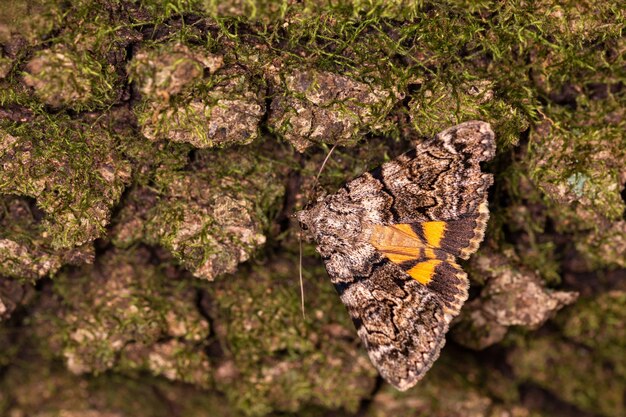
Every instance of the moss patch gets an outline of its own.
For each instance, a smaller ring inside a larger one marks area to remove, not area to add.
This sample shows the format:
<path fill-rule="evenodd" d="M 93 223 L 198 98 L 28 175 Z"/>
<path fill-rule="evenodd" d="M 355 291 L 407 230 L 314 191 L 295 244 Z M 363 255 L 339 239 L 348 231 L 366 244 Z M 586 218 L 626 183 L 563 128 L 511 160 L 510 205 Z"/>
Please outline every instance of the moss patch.
<path fill-rule="evenodd" d="M 333 409 L 342 408 L 352 413 L 356 411 L 362 398 L 367 396 L 374 386 L 375 371 L 363 351 L 353 349 L 356 341 L 347 313 L 336 301 L 336 296 L 330 284 L 323 279 L 325 272 L 318 267 L 304 270 L 307 318 L 302 318 L 297 280 L 297 265 L 292 261 L 278 260 L 269 268 L 258 268 L 254 271 L 244 270 L 239 274 L 216 283 L 210 290 L 214 305 L 213 315 L 219 324 L 215 331 L 226 354 L 216 372 L 216 383 L 219 390 L 224 391 L 234 406 L 252 416 L 264 415 L 273 410 L 296 412 L 306 406 L 315 405 Z M 338 390 L 342 392 L 341 397 L 334 394 Z"/>
<path fill-rule="evenodd" d="M 234 272 L 239 263 L 248 260 L 257 247 L 265 243 L 272 216 L 276 214 L 278 201 L 285 191 L 278 179 L 277 165 L 243 147 L 218 153 L 198 153 L 196 161 L 186 170 L 162 171 L 156 179 L 156 186 L 151 189 L 137 188 L 128 196 L 131 203 L 120 214 L 121 218 L 115 228 L 115 243 L 119 246 L 127 246 L 139 240 L 165 247 L 188 269 L 196 276 L 212 280 L 218 275 L 227 272 Z M 231 164 L 234 160 L 238 161 L 236 165 Z"/>
<path fill-rule="evenodd" d="M 0 192 L 33 198 L 37 200 L 37 207 L 46 215 L 42 221 L 43 237 L 49 237 L 51 247 L 69 249 L 90 242 L 103 235 L 113 206 L 119 201 L 125 185 L 130 179 L 131 167 L 117 150 L 117 137 L 110 132 L 89 124 L 88 120 L 76 121 L 64 116 L 49 115 L 26 123 L 4 123 L 4 128 L 0 133 L 0 161 L 4 167 L 0 174 Z"/>
<path fill-rule="evenodd" d="M 210 385 L 211 376 L 208 360 L 202 352 L 209 330 L 208 324 L 194 306 L 196 294 L 191 282 L 170 280 L 167 269 L 163 271 L 149 263 L 150 253 L 144 249 L 121 252 L 110 251 L 93 267 L 86 267 L 68 274 L 61 274 L 54 282 L 54 292 L 58 294 L 60 305 L 40 314 L 40 318 L 45 319 L 47 315 L 57 315 L 60 319 L 57 323 L 58 327 L 53 337 L 59 341 L 68 369 L 75 374 L 90 373 L 101 373 L 111 369 L 119 372 L 132 374 L 142 370 L 173 380 L 188 382 L 205 387 Z M 41 330 L 49 333 L 51 329 Z"/>

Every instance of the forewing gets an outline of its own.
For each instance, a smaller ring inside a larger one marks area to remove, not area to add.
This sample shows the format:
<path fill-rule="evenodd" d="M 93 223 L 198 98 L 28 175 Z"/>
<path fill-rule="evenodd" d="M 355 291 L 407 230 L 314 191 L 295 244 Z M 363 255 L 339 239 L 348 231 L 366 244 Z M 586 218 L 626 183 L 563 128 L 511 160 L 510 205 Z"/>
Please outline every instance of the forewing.
<path fill-rule="evenodd" d="M 395 264 L 387 260 L 383 260 L 373 266 L 371 274 L 366 277 L 356 277 L 350 282 L 337 283 L 336 287 L 343 302 L 346 306 L 371 360 L 385 380 L 401 390 L 407 390 L 420 380 L 436 359 L 445 342 L 444 336 L 448 326 L 444 311 L 440 302 L 431 291 L 410 277 Z"/>
<path fill-rule="evenodd" d="M 453 220 L 476 212 L 481 204 L 486 203 L 488 187 L 493 183 L 492 175 L 481 172 L 480 163 L 491 159 L 495 154 L 495 143 L 494 134 L 489 124 L 481 121 L 469 121 L 445 130 L 431 139 L 417 142 L 415 149 L 385 164 L 368 174 L 381 183 L 385 193 L 389 195 L 392 201 L 389 211 L 389 223 L 416 223 L 437 220 Z"/>

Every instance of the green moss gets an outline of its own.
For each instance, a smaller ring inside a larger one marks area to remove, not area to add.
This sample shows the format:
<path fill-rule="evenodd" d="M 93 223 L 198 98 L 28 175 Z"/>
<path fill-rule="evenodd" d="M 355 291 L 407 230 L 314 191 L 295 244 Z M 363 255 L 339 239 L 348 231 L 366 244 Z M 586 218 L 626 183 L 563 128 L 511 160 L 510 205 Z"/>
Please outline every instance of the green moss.
<path fill-rule="evenodd" d="M 607 124 L 601 117 L 610 113 L 620 105 L 616 102 L 610 103 L 593 102 L 585 108 L 575 112 L 554 108 L 555 114 L 548 114 L 560 122 L 555 125 L 547 122 L 535 129 L 531 137 L 530 160 L 531 177 L 550 198 L 561 204 L 565 203 L 571 206 L 572 220 L 577 217 L 578 223 L 563 225 L 571 230 L 577 227 L 585 229 L 596 227 L 600 217 L 610 220 L 620 219 L 626 207 L 620 196 L 620 173 L 626 161 L 626 143 L 623 137 L 623 123 L 615 125 Z"/>
<path fill-rule="evenodd" d="M 250 21 L 258 21 L 266 24 L 275 21 L 298 19 L 310 19 L 317 16 L 321 13 L 328 13 L 345 19 L 363 14 L 369 15 L 372 19 L 391 18 L 409 18 L 418 8 L 418 3 L 402 0 L 383 1 L 377 0 L 336 1 L 331 3 L 320 1 L 313 1 L 301 3 L 284 0 L 275 1 L 269 0 L 236 0 L 228 2 L 222 2 L 215 0 L 203 0 L 205 10 L 211 15 L 217 17 L 240 17 Z"/>
<path fill-rule="evenodd" d="M 612 368 L 626 382 L 626 359 L 623 354 L 626 348 L 626 293 L 622 291 L 611 291 L 595 298 L 582 301 L 570 315 L 562 320 L 563 334 L 574 341 L 590 348 L 604 361 L 612 363 Z"/>
<path fill-rule="evenodd" d="M 277 214 L 284 190 L 280 172 L 279 155 L 270 155 L 271 150 L 263 151 L 261 147 L 253 147 L 214 152 L 197 152 L 195 163 L 183 170 L 158 171 L 152 189 L 135 189 L 128 199 L 131 203 L 121 213 L 114 232 L 116 245 L 127 246 L 138 240 L 164 247 L 172 253 L 184 267 L 190 270 L 194 275 L 211 280 L 221 273 L 235 271 L 238 264 L 249 259 L 257 247 L 265 243 L 272 219 Z M 232 163 L 236 158 L 237 164 Z"/>
<path fill-rule="evenodd" d="M 597 361 L 596 353 L 586 348 L 577 346 L 552 337 L 536 337 L 514 351 L 508 360 L 518 378 L 532 382 L 550 391 L 559 398 L 589 412 L 605 416 L 615 416 L 624 414 L 625 410 L 623 395 L 626 379 L 622 376 L 617 375 L 611 367 L 605 366 L 601 361 Z"/>
<path fill-rule="evenodd" d="M 37 207 L 46 214 L 42 222 L 43 237 L 50 239 L 51 246 L 56 249 L 64 248 L 69 249 L 92 241 L 103 234 L 112 208 L 119 200 L 125 185 L 130 179 L 130 166 L 117 150 L 116 137 L 110 132 L 88 124 L 86 120 L 73 120 L 61 115 L 49 115 L 24 123 L 5 123 L 1 138 L 0 157 L 4 167 L 0 174 L 0 193 L 18 195 L 36 199 Z"/>
<path fill-rule="evenodd" d="M 12 67 L 13 61 L 13 60 L 8 57 L 4 56 L 4 53 L 0 51 L 0 79 L 2 79 L 6 77 L 9 73 Z"/>
<path fill-rule="evenodd" d="M 307 317 L 302 318 L 297 280 L 296 263 L 284 260 L 275 260 L 271 265 L 257 268 L 253 271 L 246 269 L 239 274 L 216 283 L 209 291 L 216 305 L 215 317 L 221 324 L 217 329 L 217 336 L 227 353 L 216 373 L 216 383 L 219 390 L 224 391 L 234 406 L 249 415 L 260 416 L 273 410 L 296 412 L 303 406 L 310 404 L 332 409 L 343 408 L 351 412 L 356 411 L 360 402 L 373 388 L 375 373 L 364 352 L 354 349 L 355 332 L 346 312 L 338 300 L 321 267 L 304 267 L 305 293 Z"/>
<path fill-rule="evenodd" d="M 238 415 L 227 408 L 222 398 L 218 395 L 196 390 L 188 385 L 176 384 L 143 375 L 141 383 L 133 379 L 114 374 L 103 375 L 86 379 L 72 374 L 55 364 L 49 364 L 39 358 L 31 358 L 31 362 L 21 362 L 19 367 L 15 367 L 0 379 L 0 412 L 6 415 L 76 416 L 95 415 L 129 415 L 151 417 L 171 417 L 173 410 L 185 416 L 204 416 L 208 410 L 221 416 L 234 417 Z"/>
<path fill-rule="evenodd" d="M 359 133 L 384 129 L 387 124 L 385 117 L 399 98 L 391 91 L 386 91 L 378 86 L 361 83 L 350 78 L 329 72 L 311 71 L 296 69 L 291 72 L 278 75 L 274 87 L 277 91 L 273 98 L 268 124 L 271 131 L 285 138 L 299 151 L 303 151 L 314 142 L 336 144 L 344 146 L 354 146 L 360 138 Z"/>
<path fill-rule="evenodd" d="M 62 14 L 61 1 L 39 0 L 1 0 L 0 7 L 4 12 L 0 15 L 0 44 L 6 44 L 13 36 L 17 36 L 25 40 L 30 45 L 40 44 L 49 33 L 61 23 Z"/>
<path fill-rule="evenodd" d="M 449 85 L 441 84 L 439 80 L 422 84 L 419 91 L 413 95 L 409 104 L 409 113 L 415 130 L 419 133 L 426 136 L 432 136 L 452 125 L 471 120 L 483 120 L 492 124 L 499 145 L 505 147 L 517 143 L 521 132 L 527 129 L 529 125 L 527 117 L 520 110 L 515 108 L 506 101 L 495 96 L 494 82 L 486 80 L 473 80 L 469 79 Z"/>
<path fill-rule="evenodd" d="M 182 170 L 189 162 L 189 156 L 193 149 L 191 145 L 184 143 L 177 143 L 165 140 L 157 141 L 150 141 L 135 132 L 132 125 L 125 124 L 128 120 L 133 118 L 128 109 L 124 109 L 117 114 L 113 111 L 107 121 L 107 129 L 118 131 L 123 138 L 120 142 L 118 148 L 125 158 L 129 160 L 133 170 L 132 181 L 133 185 L 146 187 L 151 185 L 158 177 L 168 172 Z M 121 126 L 118 120 L 122 121 Z"/>
<path fill-rule="evenodd" d="M 141 92 L 143 100 L 135 109 L 144 135 L 150 139 L 165 138 L 176 141 L 192 143 L 197 147 L 225 146 L 234 143 L 247 144 L 257 137 L 256 129 L 264 109 L 263 98 L 261 94 L 264 84 L 256 81 L 254 71 L 242 71 L 239 58 L 221 45 L 220 54 L 211 54 L 206 51 L 213 49 L 210 45 L 217 41 L 209 34 L 206 38 L 186 40 L 188 44 L 177 42 L 152 45 L 136 54 L 129 66 L 130 76 Z M 206 43 L 203 47 L 197 47 L 198 42 Z"/>
<path fill-rule="evenodd" d="M 125 49 L 130 42 L 137 40 L 141 36 L 128 21 L 126 16 L 111 2 L 100 2 L 86 1 L 79 4 L 64 5 L 63 10 L 50 11 L 39 18 L 49 20 L 43 27 L 54 25 L 59 27 L 43 49 L 38 49 L 31 54 L 25 50 L 19 51 L 29 58 L 23 67 L 23 82 L 33 88 L 35 94 L 42 103 L 56 109 L 70 109 L 76 111 L 85 111 L 108 107 L 121 98 L 124 80 L 123 67 L 125 60 Z M 56 13 L 56 19 L 52 17 L 50 13 Z M 36 12 L 38 7 L 33 7 Z"/>
<path fill-rule="evenodd" d="M 40 213 L 28 199 L 11 196 L 0 196 L 0 275 L 32 281 L 50 274 L 54 274 L 63 264 L 68 263 L 76 264 L 93 260 L 93 247 L 86 245 L 71 249 L 54 249 L 51 244 L 52 240 L 46 233 L 44 226 L 39 217 Z"/>
<path fill-rule="evenodd" d="M 173 17 L 180 17 L 190 13 L 198 12 L 201 10 L 202 0 L 142 0 L 140 4 L 141 8 L 149 13 L 153 21 L 160 23 L 164 22 Z"/>
<path fill-rule="evenodd" d="M 60 340 L 63 355 L 70 370 L 78 374 L 87 372 L 99 374 L 107 370 L 112 370 L 133 375 L 141 369 L 156 375 L 205 387 L 210 385 L 211 376 L 209 364 L 202 350 L 209 332 L 208 324 L 197 310 L 194 303 L 196 295 L 192 282 L 170 280 L 165 273 L 149 263 L 149 251 L 140 249 L 135 251 L 109 252 L 94 265 L 66 274 L 62 274 L 55 280 L 54 289 L 62 304 L 56 313 L 60 316 L 55 338 Z M 53 309 L 46 314 L 56 314 Z"/>
<path fill-rule="evenodd" d="M 557 230 L 575 234 L 576 249 L 595 265 L 626 265 L 623 249 L 626 245 L 621 233 L 626 227 L 622 219 L 626 206 L 620 194 L 624 186 L 624 167 L 626 163 L 626 143 L 623 133 L 626 123 L 620 118 L 614 118 L 624 98 L 611 96 L 604 100 L 596 100 L 583 103 L 574 111 L 563 108 L 550 108 L 549 118 L 532 131 L 528 161 L 531 178 L 545 194 L 545 204 L 548 208 L 548 214 L 553 220 Z"/>
<path fill-rule="evenodd" d="M 576 247 L 579 252 L 584 254 L 585 258 L 595 267 L 606 267 L 613 268 L 617 267 L 622 268 L 626 267 L 626 230 L 626 221 L 621 221 L 613 222 L 607 230 L 597 229 L 576 241 Z"/>
<path fill-rule="evenodd" d="M 64 45 L 57 45 L 52 48 L 40 51 L 28 62 L 24 76 L 25 83 L 34 89 L 36 95 L 42 102 L 54 108 L 66 107 L 78 111 L 89 110 L 110 105 L 117 96 L 114 86 L 120 82 L 113 66 L 101 61 L 88 52 L 71 50 Z"/>
<path fill-rule="evenodd" d="M 131 79 L 135 81 L 142 94 L 143 100 L 135 109 L 143 135 L 152 140 L 166 139 L 178 142 L 186 142 L 200 148 L 228 146 L 234 144 L 248 144 L 258 137 L 258 125 L 263 115 L 264 103 L 258 87 L 251 80 L 251 75 L 232 66 L 220 70 L 224 62 L 224 56 L 209 54 L 201 48 L 192 48 L 180 43 L 159 45 L 136 54 L 129 67 Z"/>

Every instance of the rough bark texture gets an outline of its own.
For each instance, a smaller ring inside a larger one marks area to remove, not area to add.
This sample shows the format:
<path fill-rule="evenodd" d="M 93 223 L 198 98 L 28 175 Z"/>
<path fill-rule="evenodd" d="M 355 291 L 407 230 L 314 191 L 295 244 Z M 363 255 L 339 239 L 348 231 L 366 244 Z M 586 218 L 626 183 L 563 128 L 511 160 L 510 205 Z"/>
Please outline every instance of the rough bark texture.
<path fill-rule="evenodd" d="M 626 412 L 626 21 L 621 1 L 468 2 L 233 0 L 87 0 L 0 0 L 0 416 L 260 416 L 269 415 L 398 416 L 624 416 Z M 301 317 L 298 281 L 298 225 L 293 216 L 315 194 L 336 191 L 344 182 L 411 148 L 411 142 L 463 121 L 480 119 L 492 123 L 497 139 L 497 157 L 483 168 L 496 178 L 489 199 L 491 217 L 482 249 L 463 265 L 471 280 L 470 298 L 453 327 L 441 356 L 419 386 L 401 394 L 382 383 L 359 343 L 354 329 L 311 244 L 304 244 L 303 274 L 307 316 Z M 316 182 L 316 175 L 331 145 L 338 146 Z"/>

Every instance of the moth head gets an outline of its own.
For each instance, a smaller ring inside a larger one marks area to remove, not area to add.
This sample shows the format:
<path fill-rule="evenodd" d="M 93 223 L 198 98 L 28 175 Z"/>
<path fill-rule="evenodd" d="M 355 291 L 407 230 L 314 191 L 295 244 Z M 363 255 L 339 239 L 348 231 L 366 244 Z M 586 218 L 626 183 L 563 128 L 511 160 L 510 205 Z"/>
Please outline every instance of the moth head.
<path fill-rule="evenodd" d="M 315 227 L 314 226 L 315 223 L 312 215 L 311 210 L 302 210 L 295 215 L 297 221 L 298 221 L 300 229 L 304 234 L 305 236 L 310 237 L 314 234 Z"/>
<path fill-rule="evenodd" d="M 333 201 L 328 199 L 314 205 L 308 209 L 297 213 L 296 217 L 304 234 L 311 237 L 319 243 L 321 242 L 341 240 L 353 240 L 360 234 L 362 226 L 361 223 L 362 218 L 357 211 L 353 211 L 349 209 L 338 211 L 336 206 Z"/>

